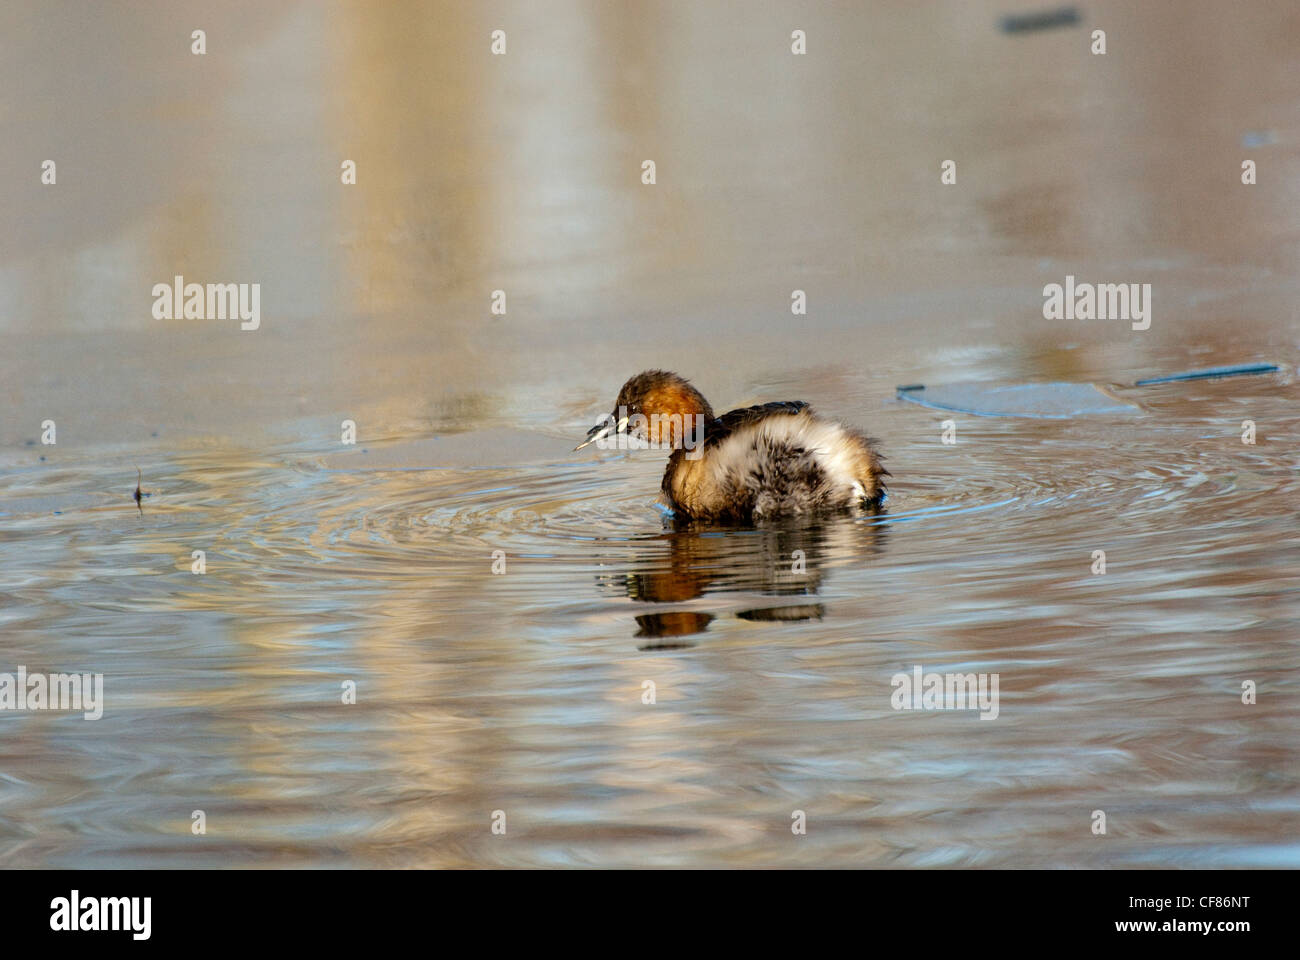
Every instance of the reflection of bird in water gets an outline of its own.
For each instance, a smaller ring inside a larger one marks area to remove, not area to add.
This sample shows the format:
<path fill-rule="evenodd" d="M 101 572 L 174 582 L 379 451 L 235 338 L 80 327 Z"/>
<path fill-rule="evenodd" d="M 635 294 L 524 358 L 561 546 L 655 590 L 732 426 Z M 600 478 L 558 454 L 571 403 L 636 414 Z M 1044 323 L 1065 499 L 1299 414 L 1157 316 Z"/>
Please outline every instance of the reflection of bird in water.
<path fill-rule="evenodd" d="M 712 614 L 693 611 L 672 611 L 670 612 L 637 615 L 635 618 L 639 628 L 636 634 L 638 638 L 647 637 L 654 638 L 686 635 L 703 632 L 715 618 Z M 689 643 L 658 643 L 643 646 L 639 649 L 672 649 L 694 646 Z"/>
<path fill-rule="evenodd" d="M 883 469 L 873 441 L 859 432 L 816 416 L 804 401 L 775 402 L 734 410 L 716 418 L 706 398 L 687 381 L 673 373 L 656 370 L 634 375 L 620 390 L 613 413 L 590 430 L 578 449 L 616 434 L 673 447 L 662 484 L 663 499 L 680 518 L 744 522 L 859 508 L 879 508 L 884 496 Z"/>
<path fill-rule="evenodd" d="M 822 584 L 826 562 L 859 560 L 881 550 L 888 527 L 850 517 L 814 521 L 790 521 L 743 530 L 687 524 L 652 540 L 667 543 L 667 554 L 643 555 L 623 574 L 597 577 L 598 586 L 639 602 L 651 604 L 683 604 L 711 593 L 752 593 L 786 598 L 815 596 Z M 704 632 L 717 614 L 696 609 L 676 609 L 637 615 L 638 637 L 665 637 Z M 821 603 L 770 604 L 736 612 L 735 617 L 752 621 L 789 621 L 821 619 L 825 611 Z"/>

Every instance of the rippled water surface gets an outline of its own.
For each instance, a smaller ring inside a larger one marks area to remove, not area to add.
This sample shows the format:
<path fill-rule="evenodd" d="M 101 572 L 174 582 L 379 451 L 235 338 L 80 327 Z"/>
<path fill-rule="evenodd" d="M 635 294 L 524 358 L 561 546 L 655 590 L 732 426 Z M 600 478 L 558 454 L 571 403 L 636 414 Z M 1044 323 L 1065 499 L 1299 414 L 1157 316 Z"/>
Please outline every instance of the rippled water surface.
<path fill-rule="evenodd" d="M 835 9 L 710 3 L 625 5 L 440 4 L 401 12 L 359 4 L 230 7 L 199 77 L 183 42 L 192 15 L 146 8 L 88 25 L 95 12 L 11 9 L 31 48 L 6 57 L 8 147 L 2 199 L 15 212 L 0 251 L 0 670 L 102 672 L 105 715 L 0 711 L 0 866 L 32 866 L 1285 866 L 1300 866 L 1300 490 L 1297 283 L 1300 111 L 1291 80 L 1300 25 L 1293 6 L 1258 4 L 1229 24 L 1214 4 L 1088 5 L 1079 27 L 1013 38 L 997 31 L 999 6 L 969 3 Z M 718 408 L 798 398 L 879 438 L 893 476 L 885 512 L 742 528 L 676 528 L 655 506 L 664 453 L 570 451 L 632 373 L 658 365 L 689 375 Z M 952 414 L 896 399 L 898 384 L 1095 383 L 1127 408 L 1057 420 Z M 263 326 L 151 319 L 149 288 L 173 277 L 262 283 Z M 1154 285 L 1151 329 L 1120 320 L 1044 321 L 1041 288 L 1066 277 Z M 999 714 L 893 710 L 890 679 L 914 669 L 999 675 Z M 1277 362 L 1277 373 L 1132 387 L 1141 378 L 1220 363 Z M 77 51 L 98 86 L 61 76 L 58 53 L 88 30 L 108 40 Z M 61 144 L 58 194 L 31 185 L 45 144 Z M 806 24 L 815 46 L 797 66 L 788 54 L 789 23 Z M 499 22 L 512 37 L 504 62 L 479 54 Z M 1093 20 L 1108 26 L 1111 53 L 1086 54 Z M 1242 156 L 1266 169 L 1255 188 L 1238 183 Z M 337 184 L 339 157 L 358 159 L 358 185 Z M 660 158 L 656 187 L 639 184 L 642 155 Z M 939 161 L 952 154 L 959 184 L 939 185 Z M 790 290 L 809 291 L 808 315 L 790 315 Z M 487 309 L 497 288 L 510 296 L 504 318 Z M 44 419 L 57 421 L 57 445 L 40 443 Z M 357 422 L 358 443 L 340 443 L 342 420 Z M 134 58 L 158 71 L 110 71 Z"/>

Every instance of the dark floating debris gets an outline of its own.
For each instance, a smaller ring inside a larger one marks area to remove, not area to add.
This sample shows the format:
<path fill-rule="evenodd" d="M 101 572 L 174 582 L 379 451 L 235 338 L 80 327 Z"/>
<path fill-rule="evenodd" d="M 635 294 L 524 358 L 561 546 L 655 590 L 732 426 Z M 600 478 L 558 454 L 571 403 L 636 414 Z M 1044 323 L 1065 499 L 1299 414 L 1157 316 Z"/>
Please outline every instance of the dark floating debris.
<path fill-rule="evenodd" d="M 736 613 L 737 618 L 750 621 L 792 622 L 814 620 L 822 620 L 825 615 L 825 607 L 821 604 L 808 604 L 771 607 L 740 611 Z"/>
<path fill-rule="evenodd" d="M 1081 19 L 1077 6 L 1066 6 L 1057 8 L 1003 16 L 1000 22 L 1002 31 L 1006 33 L 1020 33 L 1076 25 Z"/>
<path fill-rule="evenodd" d="M 141 487 L 142 479 L 141 470 L 137 468 L 138 479 L 137 486 L 134 492 L 133 497 L 137 505 L 140 515 L 142 515 L 142 491 Z"/>
<path fill-rule="evenodd" d="M 1172 374 L 1159 377 L 1149 378 L 1136 381 L 1135 386 L 1142 386 L 1170 382 L 1175 382 L 1274 372 L 1280 370 L 1279 365 L 1264 363 L 1256 363 L 1209 368 Z"/>

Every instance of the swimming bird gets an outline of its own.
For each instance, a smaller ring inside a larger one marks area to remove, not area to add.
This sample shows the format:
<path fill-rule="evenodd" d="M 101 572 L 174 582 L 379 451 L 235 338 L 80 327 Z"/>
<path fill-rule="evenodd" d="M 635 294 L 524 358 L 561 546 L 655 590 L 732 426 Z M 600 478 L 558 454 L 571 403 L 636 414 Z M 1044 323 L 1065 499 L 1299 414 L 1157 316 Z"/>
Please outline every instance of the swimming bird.
<path fill-rule="evenodd" d="M 890 474 L 882 468 L 875 441 L 853 429 L 817 416 L 805 401 L 779 401 L 733 410 L 717 417 L 701 392 L 678 374 L 654 369 L 631 377 L 619 391 L 614 411 L 594 427 L 575 451 L 615 434 L 672 448 L 662 483 L 662 500 L 680 517 L 693 520 L 744 522 L 880 505 L 886 492 L 882 478 Z"/>

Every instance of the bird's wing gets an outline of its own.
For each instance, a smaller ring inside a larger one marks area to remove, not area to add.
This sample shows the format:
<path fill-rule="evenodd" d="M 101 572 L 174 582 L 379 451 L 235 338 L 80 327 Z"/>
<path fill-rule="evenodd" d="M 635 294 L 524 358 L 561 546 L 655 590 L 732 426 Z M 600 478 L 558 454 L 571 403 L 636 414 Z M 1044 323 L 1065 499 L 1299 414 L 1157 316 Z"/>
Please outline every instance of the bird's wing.
<path fill-rule="evenodd" d="M 794 415 L 804 412 L 811 412 L 811 406 L 803 401 L 777 401 L 731 410 L 715 419 L 707 428 L 706 443 L 718 443 L 744 426 L 756 423 L 769 417 L 783 415 Z"/>

